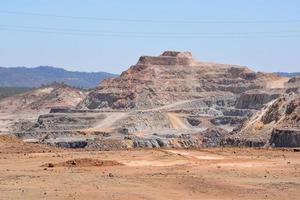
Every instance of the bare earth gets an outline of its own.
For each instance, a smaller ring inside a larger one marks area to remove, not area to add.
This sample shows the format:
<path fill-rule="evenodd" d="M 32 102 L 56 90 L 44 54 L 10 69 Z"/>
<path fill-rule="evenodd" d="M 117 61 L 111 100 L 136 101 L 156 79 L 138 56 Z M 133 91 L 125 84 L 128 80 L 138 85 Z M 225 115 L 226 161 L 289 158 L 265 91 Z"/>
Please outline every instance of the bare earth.
<path fill-rule="evenodd" d="M 195 199 L 299 199 L 300 183 L 300 152 L 280 150 L 236 149 L 238 148 L 189 150 L 139 150 L 121 151 L 89 152 L 54 149 L 49 147 L 45 148 L 41 145 L 25 144 L 12 139 L 1 136 L 0 141 L 0 200 L 19 199 L 83 199 L 87 200 L 91 199 L 150 200 L 162 200 L 166 199 L 179 200 L 186 199 L 190 200 Z"/>

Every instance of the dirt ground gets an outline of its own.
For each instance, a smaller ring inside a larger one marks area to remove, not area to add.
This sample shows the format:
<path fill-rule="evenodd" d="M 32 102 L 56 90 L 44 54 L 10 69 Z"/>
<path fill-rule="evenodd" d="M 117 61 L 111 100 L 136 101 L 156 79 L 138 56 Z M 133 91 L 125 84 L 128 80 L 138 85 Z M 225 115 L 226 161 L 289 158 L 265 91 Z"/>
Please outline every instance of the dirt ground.
<path fill-rule="evenodd" d="M 203 199 L 207 200 L 218 199 L 299 199 L 300 183 L 300 152 L 281 150 L 273 150 L 226 148 L 222 149 L 218 148 L 195 150 L 142 150 L 91 152 L 45 148 L 40 145 L 26 144 L 0 135 L 0 200 L 20 199 L 24 200 L 43 199 L 81 199 L 88 200 L 92 199 L 111 200 L 184 200 Z"/>

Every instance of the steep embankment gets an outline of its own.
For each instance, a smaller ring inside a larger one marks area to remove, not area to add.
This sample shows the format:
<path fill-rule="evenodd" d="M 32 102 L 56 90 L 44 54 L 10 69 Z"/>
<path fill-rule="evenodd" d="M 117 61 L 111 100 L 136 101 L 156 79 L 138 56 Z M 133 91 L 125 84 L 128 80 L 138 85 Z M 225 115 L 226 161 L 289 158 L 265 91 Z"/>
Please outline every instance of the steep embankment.
<path fill-rule="evenodd" d="M 226 140 L 227 144 L 234 145 L 245 145 L 262 146 L 266 144 L 269 144 L 273 146 L 284 147 L 300 147 L 300 95 L 298 94 L 291 93 L 289 94 L 285 94 L 270 102 L 252 117 L 238 130 L 231 136 Z"/>

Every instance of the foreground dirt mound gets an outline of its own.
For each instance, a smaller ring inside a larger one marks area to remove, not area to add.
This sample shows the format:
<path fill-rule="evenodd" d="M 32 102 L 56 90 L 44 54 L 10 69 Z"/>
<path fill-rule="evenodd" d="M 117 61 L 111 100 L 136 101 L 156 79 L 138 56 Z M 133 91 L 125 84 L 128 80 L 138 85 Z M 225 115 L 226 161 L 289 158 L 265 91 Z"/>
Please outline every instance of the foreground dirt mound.
<path fill-rule="evenodd" d="M 9 113 L 19 112 L 34 111 L 48 110 L 52 108 L 63 107 L 74 107 L 81 101 L 85 98 L 86 94 L 78 89 L 70 87 L 66 85 L 60 84 L 52 84 L 54 85 L 47 86 L 30 91 L 21 94 L 6 98 L 0 101 L 0 112 Z"/>
<path fill-rule="evenodd" d="M 89 94 L 85 100 L 79 104 L 79 108 L 98 109 L 108 108 L 117 109 L 139 109 L 152 108 L 165 105 L 184 100 L 190 100 L 210 96 L 217 94 L 222 94 L 225 96 L 232 93 L 239 94 L 252 89 L 260 89 L 268 87 L 272 87 L 272 82 L 283 83 L 278 85 L 283 87 L 284 79 L 274 74 L 260 73 L 256 73 L 248 68 L 234 65 L 216 64 L 199 62 L 193 59 L 191 53 L 187 52 L 172 52 L 168 51 L 157 57 L 147 56 L 142 56 L 136 65 L 132 66 L 119 77 L 107 80 L 101 83 L 97 89 Z"/>
<path fill-rule="evenodd" d="M 123 166 L 123 164 L 116 161 L 110 160 L 102 160 L 87 158 L 79 158 L 81 159 L 76 159 L 65 161 L 67 162 L 53 163 L 48 163 L 41 166 L 42 167 L 80 167 L 96 167 L 115 166 Z"/>

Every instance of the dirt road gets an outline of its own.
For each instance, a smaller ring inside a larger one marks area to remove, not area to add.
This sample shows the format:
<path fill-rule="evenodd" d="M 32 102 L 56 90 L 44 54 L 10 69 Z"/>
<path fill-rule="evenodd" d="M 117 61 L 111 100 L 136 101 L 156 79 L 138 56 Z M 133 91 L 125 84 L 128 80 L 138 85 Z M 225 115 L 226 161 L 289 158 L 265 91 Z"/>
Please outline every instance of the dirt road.
<path fill-rule="evenodd" d="M 188 129 L 187 125 L 185 124 L 184 123 L 178 114 L 174 113 L 167 113 L 168 116 L 173 128 L 178 130 L 179 129 Z"/>
<path fill-rule="evenodd" d="M 124 112 L 111 112 L 106 114 L 107 116 L 104 120 L 100 120 L 102 121 L 96 123 L 93 127 L 86 130 L 87 131 L 108 131 L 108 132 L 112 130 L 113 124 L 115 124 L 117 121 L 122 119 L 126 117 L 130 113 Z"/>

